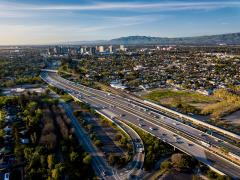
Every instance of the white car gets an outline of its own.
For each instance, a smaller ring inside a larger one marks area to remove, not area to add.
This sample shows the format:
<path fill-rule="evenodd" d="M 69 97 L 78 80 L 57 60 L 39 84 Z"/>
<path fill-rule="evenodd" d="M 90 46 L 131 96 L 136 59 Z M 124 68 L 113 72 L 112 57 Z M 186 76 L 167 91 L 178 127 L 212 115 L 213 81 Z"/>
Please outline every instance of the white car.
<path fill-rule="evenodd" d="M 151 127 L 148 128 L 152 131 L 155 130 Z"/>
<path fill-rule="evenodd" d="M 106 171 L 103 171 L 103 176 L 106 176 Z"/>

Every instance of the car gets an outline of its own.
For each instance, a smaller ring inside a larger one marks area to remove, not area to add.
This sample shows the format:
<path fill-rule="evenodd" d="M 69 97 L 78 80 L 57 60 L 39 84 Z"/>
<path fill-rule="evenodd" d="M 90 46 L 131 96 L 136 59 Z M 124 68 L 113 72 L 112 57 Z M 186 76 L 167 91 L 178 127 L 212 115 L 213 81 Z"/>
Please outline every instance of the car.
<path fill-rule="evenodd" d="M 140 139 L 134 139 L 134 142 L 140 142 Z"/>
<path fill-rule="evenodd" d="M 106 176 L 106 174 L 107 176 L 106 171 L 104 171 L 102 172 L 103 176 Z"/>
<path fill-rule="evenodd" d="M 223 141 L 219 139 L 216 139 L 214 140 L 220 143 L 224 142 Z"/>
<path fill-rule="evenodd" d="M 139 126 L 142 127 L 144 125 L 140 123 L 139 122 Z"/>
<path fill-rule="evenodd" d="M 153 127 L 149 127 L 149 128 L 152 132 L 154 130 Z"/>
<path fill-rule="evenodd" d="M 10 180 L 10 173 L 5 173 L 4 176 L 4 180 Z"/>

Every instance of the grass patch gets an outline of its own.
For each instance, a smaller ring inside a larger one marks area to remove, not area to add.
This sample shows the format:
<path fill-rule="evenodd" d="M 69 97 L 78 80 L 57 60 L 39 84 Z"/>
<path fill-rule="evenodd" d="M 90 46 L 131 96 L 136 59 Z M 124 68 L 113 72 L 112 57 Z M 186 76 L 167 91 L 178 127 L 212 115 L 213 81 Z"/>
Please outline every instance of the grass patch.
<path fill-rule="evenodd" d="M 160 90 L 155 90 L 145 95 L 144 94 L 144 98 L 157 102 L 167 107 L 172 108 L 178 108 L 181 112 L 186 113 L 202 114 L 201 113 L 202 109 L 204 106 L 218 102 L 217 98 L 216 98 L 212 96 L 206 96 L 198 93 L 185 91 L 177 91 L 162 89 L 158 89 Z"/>
<path fill-rule="evenodd" d="M 66 94 L 62 95 L 61 96 L 61 100 L 62 98 L 65 102 L 69 102 L 73 100 L 73 99 L 70 95 Z"/>
<path fill-rule="evenodd" d="M 240 109 L 240 98 L 239 94 L 233 91 L 229 92 L 231 91 L 224 89 L 218 89 L 220 90 L 216 90 L 213 95 L 214 97 L 220 100 L 221 101 L 214 104 L 211 104 L 207 106 L 204 107 L 202 111 L 203 114 L 211 114 L 212 117 L 216 119 L 217 119 L 224 116 L 236 111 Z"/>
<path fill-rule="evenodd" d="M 161 89 L 160 90 L 156 90 L 149 93 L 144 96 L 145 98 L 150 99 L 156 101 L 160 101 L 160 103 L 162 99 L 173 98 L 177 101 L 181 100 L 181 102 L 188 103 L 207 103 L 214 102 L 217 100 L 211 96 L 207 96 L 197 93 L 185 91 L 177 91 Z"/>

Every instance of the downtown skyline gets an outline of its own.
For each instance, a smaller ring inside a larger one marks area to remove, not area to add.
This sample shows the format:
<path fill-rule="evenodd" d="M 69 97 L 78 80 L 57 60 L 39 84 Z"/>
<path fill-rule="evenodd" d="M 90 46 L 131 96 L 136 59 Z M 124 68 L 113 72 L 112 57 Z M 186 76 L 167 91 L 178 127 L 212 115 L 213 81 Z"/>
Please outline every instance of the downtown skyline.
<path fill-rule="evenodd" d="M 127 0 L 119 1 L 97 1 L 72 0 L 68 1 L 64 0 L 59 1 L 53 0 L 54 1 L 45 0 L 41 2 L 25 0 L 0 1 L 0 45 L 43 44 L 47 44 L 72 41 L 101 40 L 107 40 L 124 36 L 137 35 L 141 35 L 163 37 L 179 37 L 194 36 L 218 34 L 239 32 L 240 26 L 239 20 L 240 16 L 240 1 L 218 1 L 214 0 L 208 1 L 204 0 L 200 1 L 180 0 L 158 1 L 154 0 L 148 1 L 144 0 L 132 1 Z"/>

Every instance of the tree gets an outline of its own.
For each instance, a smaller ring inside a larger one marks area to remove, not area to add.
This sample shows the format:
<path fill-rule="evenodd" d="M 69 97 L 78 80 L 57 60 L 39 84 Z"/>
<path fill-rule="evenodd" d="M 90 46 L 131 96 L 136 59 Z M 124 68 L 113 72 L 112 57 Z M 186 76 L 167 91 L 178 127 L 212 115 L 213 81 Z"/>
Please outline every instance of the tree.
<path fill-rule="evenodd" d="M 209 169 L 207 172 L 207 176 L 212 179 L 216 179 L 217 178 L 217 174 L 213 171 Z"/>
<path fill-rule="evenodd" d="M 90 154 L 89 154 L 85 156 L 83 160 L 83 164 L 84 163 L 88 165 L 91 163 L 92 158 Z"/>
<path fill-rule="evenodd" d="M 161 165 L 161 169 L 164 170 L 169 170 L 172 166 L 171 162 L 170 162 L 167 160 L 166 160 L 162 162 Z"/>
<path fill-rule="evenodd" d="M 188 155 L 184 154 L 176 153 L 178 154 L 173 154 L 171 157 L 172 162 L 174 166 L 175 167 L 181 169 L 187 169 L 191 167 L 192 163 L 192 159 Z"/>
<path fill-rule="evenodd" d="M 73 151 L 72 151 L 69 156 L 70 156 L 70 161 L 73 162 L 77 160 L 79 156 L 78 153 L 77 153 Z"/>
<path fill-rule="evenodd" d="M 108 158 L 108 160 L 110 165 L 114 165 L 118 163 L 120 159 L 119 157 L 113 154 L 110 154 Z"/>
<path fill-rule="evenodd" d="M 115 137 L 116 142 L 117 141 L 120 141 L 122 139 L 122 135 L 121 134 L 117 134 Z"/>
<path fill-rule="evenodd" d="M 57 180 L 59 180 L 63 175 L 64 167 L 63 163 L 59 163 L 57 164 L 56 164 L 54 169 L 51 171 L 52 177 L 52 179 Z"/>
<path fill-rule="evenodd" d="M 49 154 L 47 157 L 48 168 L 51 170 L 52 169 L 53 169 L 55 162 L 55 158 L 53 154 Z"/>
<path fill-rule="evenodd" d="M 97 147 L 102 147 L 103 145 L 103 143 L 99 140 L 97 140 L 94 142 Z"/>

